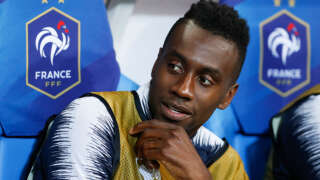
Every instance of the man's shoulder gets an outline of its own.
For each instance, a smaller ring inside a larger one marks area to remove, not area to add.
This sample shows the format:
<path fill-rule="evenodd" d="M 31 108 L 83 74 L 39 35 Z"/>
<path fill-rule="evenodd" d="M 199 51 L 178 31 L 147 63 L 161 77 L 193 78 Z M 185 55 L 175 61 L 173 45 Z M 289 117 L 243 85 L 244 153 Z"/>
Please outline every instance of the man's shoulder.
<path fill-rule="evenodd" d="M 198 130 L 196 134 L 192 139 L 192 141 L 194 144 L 196 146 L 204 148 L 222 147 L 223 146 L 225 142 L 221 138 L 214 134 L 214 133 L 203 126 L 201 126 Z"/>
<path fill-rule="evenodd" d="M 227 143 L 223 140 L 214 134 L 214 133 L 202 126 L 198 130 L 196 135 L 192 138 L 192 141 L 198 153 L 202 159 L 204 163 L 208 166 L 218 159 L 223 154 L 226 149 L 226 147 Z"/>
<path fill-rule="evenodd" d="M 226 165 L 227 166 L 231 167 L 235 166 L 234 167 L 238 166 L 238 164 L 242 164 L 242 161 L 240 156 L 237 152 L 231 145 L 227 144 L 225 152 L 222 154 L 220 158 L 216 160 L 212 166 Z"/>
<path fill-rule="evenodd" d="M 198 131 L 196 135 L 193 139 L 196 148 L 201 157 L 209 169 L 210 170 L 217 171 L 217 169 L 223 169 L 227 170 L 222 174 L 226 173 L 226 176 L 230 171 L 231 175 L 233 173 L 239 174 L 243 179 L 247 179 L 247 175 L 244 168 L 241 158 L 235 149 L 230 145 L 228 143 L 225 139 L 221 139 L 212 132 L 204 127 L 201 127 Z"/>
<path fill-rule="evenodd" d="M 242 179 L 246 180 L 249 179 L 241 159 L 238 153 L 229 145 L 228 145 L 226 150 L 220 158 L 216 161 L 208 168 L 211 173 L 213 178 L 216 179 Z"/>

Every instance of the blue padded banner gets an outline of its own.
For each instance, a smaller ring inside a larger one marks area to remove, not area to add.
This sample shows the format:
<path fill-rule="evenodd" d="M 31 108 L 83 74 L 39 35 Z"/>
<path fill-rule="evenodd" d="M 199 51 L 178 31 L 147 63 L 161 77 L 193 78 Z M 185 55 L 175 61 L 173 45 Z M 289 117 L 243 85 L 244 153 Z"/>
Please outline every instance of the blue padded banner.
<path fill-rule="evenodd" d="M 6 136 L 33 136 L 37 135 L 50 115 L 58 113 L 72 100 L 87 92 L 115 90 L 118 84 L 120 73 L 115 57 L 111 34 L 103 1 L 49 0 L 28 1 L 0 0 L 0 73 L 0 123 Z"/>
<path fill-rule="evenodd" d="M 245 63 L 242 72 L 238 81 L 240 85 L 238 92 L 232 103 L 234 109 L 235 115 L 238 119 L 244 132 L 248 134 L 261 134 L 267 132 L 270 118 L 298 96 L 305 91 L 320 83 L 320 63 L 319 59 L 320 54 L 317 49 L 320 45 L 319 38 L 320 25 L 318 22 L 320 18 L 320 14 L 310 12 L 317 12 L 320 7 L 320 1 L 314 0 L 297 1 L 293 0 L 283 1 L 264 1 L 246 0 L 236 6 L 235 7 L 248 22 L 250 27 L 250 42 Z"/>

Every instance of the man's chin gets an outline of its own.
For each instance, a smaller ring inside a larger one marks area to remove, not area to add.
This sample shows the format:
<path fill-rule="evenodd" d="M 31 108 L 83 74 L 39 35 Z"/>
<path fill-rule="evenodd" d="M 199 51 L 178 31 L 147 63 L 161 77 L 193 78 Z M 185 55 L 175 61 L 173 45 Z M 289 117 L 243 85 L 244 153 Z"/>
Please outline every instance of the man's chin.
<path fill-rule="evenodd" d="M 160 116 L 161 117 L 157 117 L 153 118 L 156 119 L 160 121 L 168 123 L 175 124 L 177 125 L 178 122 L 170 119 L 168 118 L 167 118 Z"/>
<path fill-rule="evenodd" d="M 159 120 L 161 121 L 170 123 L 184 127 L 183 126 L 182 121 L 178 120 L 180 121 L 172 119 L 171 119 L 167 117 L 161 117 Z"/>
<path fill-rule="evenodd" d="M 174 124 L 178 126 L 184 127 L 183 128 L 189 136 L 190 137 L 194 136 L 195 133 L 194 130 L 193 130 L 189 128 L 184 124 L 183 125 L 183 121 L 178 121 L 170 119 L 165 117 L 160 117 L 162 118 L 158 118 L 158 120 L 169 123 Z"/>

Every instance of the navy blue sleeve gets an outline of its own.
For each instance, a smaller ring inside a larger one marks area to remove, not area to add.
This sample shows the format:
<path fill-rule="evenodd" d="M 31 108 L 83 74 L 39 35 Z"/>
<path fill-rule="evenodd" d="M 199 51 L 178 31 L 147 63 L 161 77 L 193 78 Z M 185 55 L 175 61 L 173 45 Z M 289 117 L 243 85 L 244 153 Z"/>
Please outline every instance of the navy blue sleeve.
<path fill-rule="evenodd" d="M 278 136 L 277 153 L 278 165 L 279 174 L 276 174 L 277 179 L 306 179 L 311 180 L 316 179 L 320 179 L 320 95 L 313 95 L 298 103 L 284 113 L 282 123 L 280 127 Z"/>

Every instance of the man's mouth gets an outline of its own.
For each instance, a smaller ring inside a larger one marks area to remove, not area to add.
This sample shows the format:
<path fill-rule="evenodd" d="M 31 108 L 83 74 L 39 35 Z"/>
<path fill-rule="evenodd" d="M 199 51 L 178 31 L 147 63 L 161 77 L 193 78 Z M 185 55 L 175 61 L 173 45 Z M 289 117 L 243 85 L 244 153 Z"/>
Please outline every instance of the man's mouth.
<path fill-rule="evenodd" d="M 176 104 L 161 103 L 161 111 L 163 115 L 167 118 L 171 120 L 177 121 L 181 121 L 190 117 L 191 117 L 192 113 L 192 112 L 183 106 L 175 105 Z"/>

